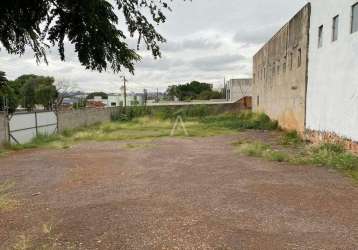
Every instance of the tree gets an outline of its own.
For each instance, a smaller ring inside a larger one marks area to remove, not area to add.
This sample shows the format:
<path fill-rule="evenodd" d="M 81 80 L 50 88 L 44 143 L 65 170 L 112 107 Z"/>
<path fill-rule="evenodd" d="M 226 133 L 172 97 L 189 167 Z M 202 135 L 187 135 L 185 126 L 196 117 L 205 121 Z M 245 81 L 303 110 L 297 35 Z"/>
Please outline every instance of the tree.
<path fill-rule="evenodd" d="M 185 85 L 177 85 L 171 86 L 167 89 L 167 93 L 169 97 L 171 97 L 172 100 L 175 96 L 176 97 L 180 99 L 178 100 L 185 101 L 196 99 L 203 99 L 205 100 L 210 99 L 213 95 L 212 85 L 207 83 L 204 83 L 196 81 L 192 81 L 192 82 L 184 84 Z"/>
<path fill-rule="evenodd" d="M 8 80 L 7 80 L 5 72 L 1 71 L 0 72 L 0 89 L 3 85 L 4 86 L 7 84 Z"/>
<path fill-rule="evenodd" d="M 66 98 L 71 97 L 73 92 L 75 91 L 76 87 L 75 85 L 65 80 L 59 80 L 58 82 L 57 80 L 55 84 L 57 92 L 56 105 L 58 107 L 62 105 L 64 98 Z"/>
<path fill-rule="evenodd" d="M 107 94 L 103 92 L 92 92 L 94 93 L 90 93 L 87 97 L 86 99 L 88 100 L 93 99 L 94 99 L 95 96 L 99 96 L 103 99 L 108 99 L 108 94 Z"/>
<path fill-rule="evenodd" d="M 33 75 L 22 75 L 15 80 L 8 83 L 13 89 L 18 102 L 22 104 L 23 107 L 29 110 L 32 110 L 36 104 L 41 104 L 47 109 L 51 109 L 50 104 L 54 103 L 57 96 L 57 92 L 54 83 L 55 79 L 52 77 Z"/>
<path fill-rule="evenodd" d="M 120 20 L 115 11 L 115 7 L 123 14 L 130 36 L 138 35 L 138 47 L 143 42 L 156 58 L 161 56 L 159 44 L 166 41 L 155 29 L 154 24 L 164 23 L 166 19 L 163 11 L 171 9 L 166 0 L 75 0 L 13 0 L 11 1 L 0 1 L 0 42 L 9 53 L 22 55 L 27 47 L 31 48 L 34 52 L 38 62 L 43 61 L 47 62 L 46 55 L 46 48 L 57 45 L 61 60 L 65 60 L 65 40 L 74 45 L 80 63 L 88 69 L 103 71 L 110 67 L 114 72 L 118 72 L 124 67 L 133 73 L 135 61 L 140 60 L 140 56 L 133 50 L 128 47 L 125 34 L 118 26 Z"/>
<path fill-rule="evenodd" d="M 23 107 L 27 109 L 28 111 L 32 111 L 34 108 L 36 104 L 35 97 L 36 92 L 35 87 L 36 89 L 36 84 L 34 79 L 29 79 L 23 86 L 21 90 L 22 96 L 22 103 Z"/>
<path fill-rule="evenodd" d="M 48 85 L 41 85 L 37 86 L 35 93 L 35 96 L 36 104 L 40 104 L 43 105 L 46 110 L 52 110 L 53 105 L 55 101 L 57 98 L 57 91 L 55 86 L 47 84 Z"/>
<path fill-rule="evenodd" d="M 17 100 L 13 89 L 9 86 L 7 78 L 5 72 L 0 71 L 0 111 L 4 111 L 5 109 L 5 105 L 6 105 L 9 112 L 11 113 L 15 112 L 18 104 L 17 105 Z"/>

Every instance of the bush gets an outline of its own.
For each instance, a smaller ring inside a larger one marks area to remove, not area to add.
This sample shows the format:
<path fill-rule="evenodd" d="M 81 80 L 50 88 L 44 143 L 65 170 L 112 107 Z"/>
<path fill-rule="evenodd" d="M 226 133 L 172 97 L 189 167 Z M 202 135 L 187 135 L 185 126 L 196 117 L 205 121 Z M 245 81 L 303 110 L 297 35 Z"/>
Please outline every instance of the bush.
<path fill-rule="evenodd" d="M 272 121 L 269 117 L 269 116 L 263 113 L 243 112 L 241 113 L 240 113 L 238 117 L 241 122 L 241 127 L 247 129 L 251 129 L 270 130 L 274 130 L 278 128 L 278 124 L 277 121 Z"/>

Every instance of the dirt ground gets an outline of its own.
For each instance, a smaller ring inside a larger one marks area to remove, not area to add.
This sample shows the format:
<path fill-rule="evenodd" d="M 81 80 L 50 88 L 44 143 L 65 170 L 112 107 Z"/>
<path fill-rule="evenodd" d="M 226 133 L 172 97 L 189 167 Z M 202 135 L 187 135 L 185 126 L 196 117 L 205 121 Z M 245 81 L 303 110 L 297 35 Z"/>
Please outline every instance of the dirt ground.
<path fill-rule="evenodd" d="M 17 152 L 0 159 L 0 182 L 11 181 L 15 184 L 10 195 L 20 202 L 15 210 L 0 212 L 0 249 L 204 249 L 358 249 L 358 185 L 341 174 L 325 168 L 289 165 L 240 156 L 232 144 L 242 135 L 201 138 L 164 138 L 151 141 L 121 142 L 85 142 L 64 150 L 41 149 Z M 257 133 L 258 137 L 265 135 Z"/>

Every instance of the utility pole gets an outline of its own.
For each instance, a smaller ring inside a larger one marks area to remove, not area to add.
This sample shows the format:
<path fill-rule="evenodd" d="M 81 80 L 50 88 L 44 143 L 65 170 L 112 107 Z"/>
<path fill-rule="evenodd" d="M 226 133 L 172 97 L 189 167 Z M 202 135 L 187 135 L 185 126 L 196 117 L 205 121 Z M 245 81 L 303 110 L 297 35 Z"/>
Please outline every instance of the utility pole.
<path fill-rule="evenodd" d="M 126 98 L 127 100 L 126 87 L 126 83 L 127 81 L 125 76 L 121 76 L 122 79 L 123 77 L 123 84 L 124 98 L 124 105 L 125 109 L 127 105 Z"/>

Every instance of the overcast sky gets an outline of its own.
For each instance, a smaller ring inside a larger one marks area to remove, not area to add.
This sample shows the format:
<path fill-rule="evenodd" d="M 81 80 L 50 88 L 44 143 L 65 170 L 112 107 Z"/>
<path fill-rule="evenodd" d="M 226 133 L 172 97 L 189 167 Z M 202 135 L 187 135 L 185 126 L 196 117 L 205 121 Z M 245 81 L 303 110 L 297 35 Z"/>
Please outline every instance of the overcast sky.
<path fill-rule="evenodd" d="M 223 83 L 224 77 L 228 78 L 251 77 L 252 57 L 259 48 L 286 22 L 305 4 L 306 0 L 197 0 L 183 2 L 179 0 L 174 0 L 172 13 L 168 13 L 168 22 L 158 27 L 159 32 L 167 38 L 167 44 L 162 46 L 162 59 L 154 60 L 148 52 L 142 50 L 138 52 L 143 56 L 142 62 L 138 63 L 136 67 L 135 76 L 125 73 L 129 79 L 129 90 L 139 92 L 146 88 L 152 92 L 156 89 L 165 90 L 168 85 L 182 83 L 194 80 L 209 82 L 218 86 Z M 77 85 L 80 90 L 93 91 L 119 92 L 120 87 L 119 76 L 109 72 L 99 73 L 86 70 L 79 64 L 76 58 L 76 54 L 69 50 L 66 53 L 67 58 L 66 62 L 61 62 L 54 48 L 49 57 L 49 65 L 43 64 L 37 65 L 32 54 L 28 53 L 22 57 L 8 55 L 4 50 L 0 50 L 0 70 L 6 72 L 9 79 L 14 79 L 23 74 L 37 74 L 53 76 L 57 79 L 62 79 Z"/>

